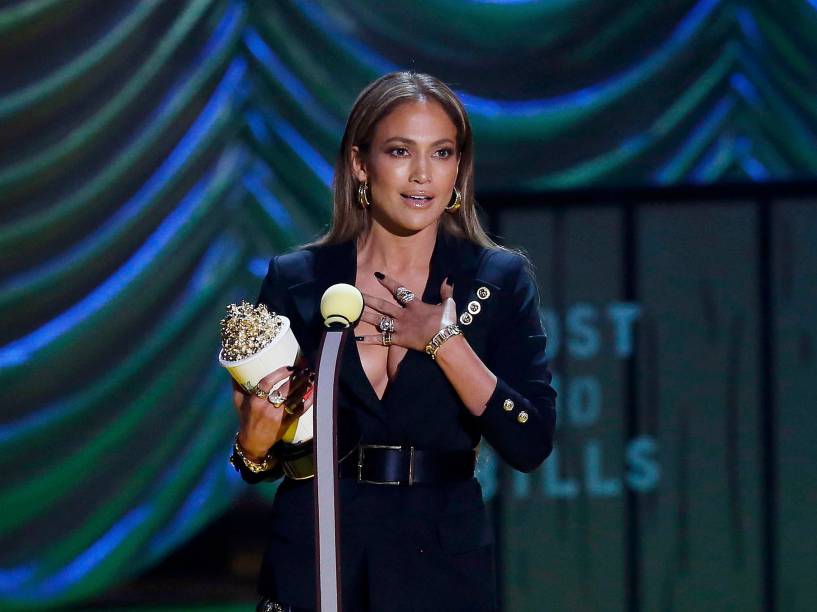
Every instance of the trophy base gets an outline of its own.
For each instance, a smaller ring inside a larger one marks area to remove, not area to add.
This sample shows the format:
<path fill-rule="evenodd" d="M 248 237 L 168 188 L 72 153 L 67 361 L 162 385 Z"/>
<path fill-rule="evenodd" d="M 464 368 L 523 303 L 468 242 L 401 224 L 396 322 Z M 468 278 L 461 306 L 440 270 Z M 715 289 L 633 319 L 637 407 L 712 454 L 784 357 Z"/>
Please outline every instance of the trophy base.
<path fill-rule="evenodd" d="M 280 459 L 285 476 L 294 480 L 306 480 L 314 477 L 315 470 L 313 452 L 313 445 L 312 438 L 308 440 L 296 443 L 279 442 L 274 448 L 276 456 Z"/>
<path fill-rule="evenodd" d="M 313 478 L 315 473 L 315 467 L 313 451 L 313 440 L 309 439 L 298 443 L 288 443 L 284 441 L 279 441 L 273 448 L 273 452 L 280 461 L 285 476 L 294 480 L 307 480 Z M 339 462 L 347 458 L 351 453 L 356 451 L 360 441 L 359 439 L 345 455 L 339 459 Z"/>

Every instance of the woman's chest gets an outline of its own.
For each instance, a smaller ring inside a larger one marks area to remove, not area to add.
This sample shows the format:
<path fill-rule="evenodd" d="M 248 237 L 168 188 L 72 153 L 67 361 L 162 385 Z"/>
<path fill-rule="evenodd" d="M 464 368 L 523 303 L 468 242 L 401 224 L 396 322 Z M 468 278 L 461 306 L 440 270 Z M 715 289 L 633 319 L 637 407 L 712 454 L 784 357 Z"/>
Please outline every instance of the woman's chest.
<path fill-rule="evenodd" d="M 362 368 L 377 397 L 382 399 L 388 386 L 396 379 L 402 363 L 409 350 L 397 343 L 387 347 L 377 344 L 357 342 L 357 348 Z M 389 290 L 375 279 L 373 271 L 363 268 L 358 271 L 355 286 L 365 294 L 386 300 L 396 308 L 401 308 Z M 383 318 L 383 314 L 367 306 L 367 311 L 371 320 L 359 320 L 355 328 L 355 336 L 376 337 L 382 334 L 376 322 Z M 421 299 L 428 281 L 428 275 L 417 274 L 413 275 L 400 275 L 400 284 L 415 293 L 415 299 Z"/>

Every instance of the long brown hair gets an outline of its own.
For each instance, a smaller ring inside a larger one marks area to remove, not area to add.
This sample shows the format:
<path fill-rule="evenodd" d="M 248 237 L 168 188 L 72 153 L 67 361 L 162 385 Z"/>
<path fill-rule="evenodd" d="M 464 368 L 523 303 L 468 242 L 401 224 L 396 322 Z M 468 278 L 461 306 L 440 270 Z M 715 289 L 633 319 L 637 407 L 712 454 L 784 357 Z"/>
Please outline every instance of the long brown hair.
<path fill-rule="evenodd" d="M 473 139 L 471 125 L 464 107 L 453 91 L 444 83 L 431 75 L 409 71 L 399 71 L 385 74 L 368 85 L 358 96 L 349 115 L 334 170 L 333 185 L 333 213 L 332 224 L 326 233 L 307 246 L 326 245 L 342 242 L 355 238 L 368 228 L 369 212 L 359 207 L 357 197 L 359 183 L 354 176 L 351 159 L 352 147 L 356 145 L 363 154 L 368 154 L 377 123 L 397 106 L 403 102 L 434 100 L 440 104 L 457 129 L 457 149 L 461 156 L 456 186 L 461 193 L 461 207 L 453 214 L 445 213 L 440 221 L 442 230 L 486 247 L 501 248 L 487 234 L 481 225 L 477 212 L 477 205 L 474 195 Z"/>

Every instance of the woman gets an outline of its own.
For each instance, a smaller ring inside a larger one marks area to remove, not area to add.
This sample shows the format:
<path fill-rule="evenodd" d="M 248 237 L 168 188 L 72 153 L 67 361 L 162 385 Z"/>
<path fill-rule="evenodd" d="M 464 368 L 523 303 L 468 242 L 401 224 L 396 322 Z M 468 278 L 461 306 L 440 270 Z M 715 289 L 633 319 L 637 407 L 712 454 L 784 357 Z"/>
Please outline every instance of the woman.
<path fill-rule="evenodd" d="M 301 403 L 316 359 L 322 327 L 318 303 L 325 288 L 340 281 L 356 285 L 364 295 L 364 312 L 356 328 L 356 341 L 345 344 L 338 392 L 343 610 L 493 610 L 496 606 L 493 538 L 474 467 L 478 443 L 483 436 L 503 459 L 522 472 L 535 469 L 551 452 L 555 422 L 555 393 L 545 357 L 546 339 L 539 319 L 537 290 L 524 258 L 491 242 L 479 224 L 473 193 L 473 148 L 470 124 L 462 104 L 445 84 L 425 74 L 394 72 L 375 80 L 360 94 L 350 114 L 335 167 L 333 224 L 319 241 L 272 259 L 258 301 L 288 317 L 304 352 L 307 369 L 299 368 L 280 391 L 291 408 L 311 405 L 311 396 Z M 315 607 L 313 484 L 271 449 L 293 418 L 270 387 L 291 373 L 282 367 L 260 382 L 257 394 L 247 394 L 234 383 L 234 401 L 241 420 L 232 462 L 249 483 L 275 479 L 288 472 L 277 492 L 270 520 L 270 538 L 259 578 L 260 609 L 309 610 Z"/>

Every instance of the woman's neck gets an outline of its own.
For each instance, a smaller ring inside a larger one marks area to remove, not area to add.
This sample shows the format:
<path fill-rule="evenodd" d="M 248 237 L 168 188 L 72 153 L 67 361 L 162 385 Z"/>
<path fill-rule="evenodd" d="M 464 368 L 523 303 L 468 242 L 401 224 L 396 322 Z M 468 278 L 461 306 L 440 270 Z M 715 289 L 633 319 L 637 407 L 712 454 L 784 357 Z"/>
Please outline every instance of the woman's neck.
<path fill-rule="evenodd" d="M 366 263 L 368 267 L 381 271 L 388 271 L 392 275 L 428 266 L 433 252 L 436 241 L 438 225 L 434 224 L 409 236 L 401 236 L 393 234 L 377 223 L 372 223 L 368 231 L 357 240 L 358 260 Z"/>

